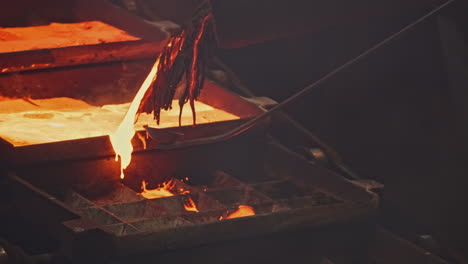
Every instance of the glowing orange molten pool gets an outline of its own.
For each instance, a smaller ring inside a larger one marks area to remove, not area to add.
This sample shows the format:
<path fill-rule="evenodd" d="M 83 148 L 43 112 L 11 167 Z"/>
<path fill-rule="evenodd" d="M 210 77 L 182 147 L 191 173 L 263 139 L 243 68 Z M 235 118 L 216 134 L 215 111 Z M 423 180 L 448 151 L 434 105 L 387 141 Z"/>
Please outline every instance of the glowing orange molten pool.
<path fill-rule="evenodd" d="M 135 126 L 134 126 L 137 120 L 137 116 L 140 105 L 146 93 L 157 76 L 160 57 L 158 57 L 151 70 L 144 82 L 139 89 L 122 121 L 116 131 L 109 135 L 112 145 L 116 154 L 115 158 L 117 162 L 120 158 L 121 173 L 120 176 L 122 180 L 125 176 L 123 171 L 127 168 L 131 161 L 132 156 L 133 148 L 131 141 L 135 134 L 136 133 Z"/>
<path fill-rule="evenodd" d="M 0 137 L 17 146 L 22 146 L 92 137 L 109 135 L 117 129 L 129 107 L 130 103 L 114 105 L 92 106 L 80 100 L 62 97 L 49 99 L 31 100 L 32 104 L 20 99 L 10 100 L 0 97 Z M 173 109 L 161 112 L 161 124 L 157 127 L 152 115 L 141 114 L 135 126 L 135 130 L 143 130 L 144 124 L 160 128 L 177 127 L 179 111 L 178 105 L 175 101 Z M 239 119 L 239 117 L 196 101 L 197 115 L 197 124 Z M 188 108 L 183 111 L 182 125 L 192 125 L 192 120 L 191 110 Z"/>
<path fill-rule="evenodd" d="M 47 25 L 26 27 L 20 27 L 4 28 L 0 27 L 0 53 L 5 52 L 11 52 L 38 49 L 46 49 L 63 47 L 87 45 L 114 42 L 138 40 L 139 38 L 133 36 L 122 30 L 100 21 L 84 21 L 86 22 L 68 23 L 51 23 Z"/>

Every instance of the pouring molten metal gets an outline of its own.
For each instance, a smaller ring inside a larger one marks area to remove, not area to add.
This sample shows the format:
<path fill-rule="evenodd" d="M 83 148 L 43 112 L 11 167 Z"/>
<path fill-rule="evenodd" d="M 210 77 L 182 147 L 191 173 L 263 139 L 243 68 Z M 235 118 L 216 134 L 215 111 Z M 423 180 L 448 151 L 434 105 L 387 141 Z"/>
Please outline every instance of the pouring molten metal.
<path fill-rule="evenodd" d="M 153 113 L 156 123 L 159 124 L 161 109 L 167 110 L 172 108 L 172 103 L 179 83 L 185 77 L 186 84 L 179 98 L 179 124 L 180 126 L 183 106 L 189 101 L 192 111 L 194 126 L 196 119 L 194 102 L 198 97 L 203 86 L 206 60 L 210 56 L 216 42 L 214 22 L 213 16 L 210 12 L 200 20 L 194 22 L 189 26 L 181 30 L 174 36 L 169 39 L 168 43 L 155 62 L 150 72 L 139 90 L 122 122 L 116 131 L 109 136 L 113 147 L 116 153 L 116 162 L 120 157 L 121 165 L 121 173 L 120 178 L 124 178 L 124 171 L 131 162 L 131 155 L 133 151 L 133 147 L 131 141 L 136 132 L 134 126 L 140 113 Z"/>

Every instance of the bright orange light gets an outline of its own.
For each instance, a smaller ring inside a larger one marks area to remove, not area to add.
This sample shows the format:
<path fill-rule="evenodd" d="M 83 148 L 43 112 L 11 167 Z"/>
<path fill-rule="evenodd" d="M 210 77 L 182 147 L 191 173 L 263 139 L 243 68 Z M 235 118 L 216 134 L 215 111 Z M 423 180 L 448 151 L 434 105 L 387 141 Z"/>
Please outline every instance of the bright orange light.
<path fill-rule="evenodd" d="M 178 195 L 187 194 L 191 192 L 182 188 L 176 189 L 176 182 L 172 179 L 159 185 L 156 189 L 148 190 L 147 187 L 147 182 L 143 180 L 141 188 L 142 192 L 139 194 L 148 199 L 153 199 L 173 196 Z M 196 204 L 190 196 L 187 196 L 185 201 L 183 205 L 185 210 L 191 212 L 199 212 Z"/>
<path fill-rule="evenodd" d="M 116 152 L 116 161 L 118 161 L 120 156 L 121 166 L 121 179 L 125 178 L 124 171 L 127 168 L 131 161 L 133 149 L 131 141 L 136 132 L 134 125 L 137 120 L 137 116 L 140 106 L 152 84 L 157 78 L 161 57 L 163 53 L 161 53 L 158 57 L 146 79 L 138 91 L 124 119 L 115 133 L 110 135 L 110 139 L 115 152 Z M 174 45 L 178 45 L 179 49 L 175 49 L 175 53 L 171 54 L 170 63 L 167 67 L 172 67 L 173 63 L 184 40 L 177 38 L 173 38 L 166 46 L 171 47 Z M 164 63 L 160 65 L 165 65 Z"/>
<path fill-rule="evenodd" d="M 133 151 L 133 147 L 131 141 L 136 132 L 134 125 L 136 123 L 137 113 L 142 100 L 145 94 L 150 87 L 157 74 L 160 58 L 158 57 L 151 70 L 144 82 L 137 93 L 130 106 L 122 122 L 118 128 L 113 134 L 109 135 L 112 145 L 116 154 L 116 161 L 118 161 L 120 156 L 121 166 L 121 179 L 125 178 L 124 171 L 127 168 L 131 161 L 131 156 Z"/>
<path fill-rule="evenodd" d="M 175 181 L 174 180 L 170 180 L 168 181 L 163 183 L 157 188 L 152 190 L 148 190 L 147 187 L 147 182 L 145 181 L 142 182 L 142 192 L 139 194 L 148 199 L 152 199 L 166 197 L 174 196 L 175 194 L 171 191 L 174 189 L 175 185 Z"/>
<path fill-rule="evenodd" d="M 192 199 L 191 197 L 187 197 L 187 199 L 184 205 L 185 210 L 191 212 L 196 212 L 198 213 L 199 211 L 195 203 Z"/>
<path fill-rule="evenodd" d="M 226 219 L 230 219 L 244 217 L 255 215 L 255 213 L 254 209 L 250 206 L 243 205 L 239 205 L 237 210 L 233 212 L 226 217 Z M 221 216 L 220 220 L 224 219 Z"/>
<path fill-rule="evenodd" d="M 93 106 L 81 100 L 63 97 L 44 99 L 30 99 L 29 100 L 0 98 L 0 137 L 16 146 L 23 146 L 93 137 L 104 136 L 114 133 L 121 123 L 132 102 L 120 104 L 112 104 L 100 106 Z M 239 117 L 197 101 L 195 105 L 198 113 L 197 120 L 198 124 L 240 119 Z M 156 127 L 161 128 L 175 127 L 179 126 L 179 115 L 180 109 L 176 99 L 172 109 L 161 112 L 162 123 Z M 135 130 L 143 130 L 145 125 L 154 124 L 154 119 L 152 114 L 141 113 L 138 117 L 138 121 L 135 125 Z M 191 110 L 187 108 L 183 108 L 182 125 L 192 124 Z"/>
<path fill-rule="evenodd" d="M 133 36 L 122 30 L 113 26 L 100 21 L 82 21 L 84 22 L 66 23 L 51 23 L 46 25 L 23 27 L 0 27 L 1 42 L 0 49 L 0 53 L 39 49 L 45 49 L 96 44 L 139 40 L 140 38 Z"/>

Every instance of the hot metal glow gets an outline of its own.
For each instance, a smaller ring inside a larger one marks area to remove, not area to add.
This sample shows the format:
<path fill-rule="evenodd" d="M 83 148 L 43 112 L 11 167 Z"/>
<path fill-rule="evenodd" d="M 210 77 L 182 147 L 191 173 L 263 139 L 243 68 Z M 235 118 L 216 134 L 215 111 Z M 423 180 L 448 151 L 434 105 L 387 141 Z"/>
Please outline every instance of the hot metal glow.
<path fill-rule="evenodd" d="M 161 184 L 155 189 L 150 189 L 152 190 L 147 189 L 147 182 L 143 180 L 141 188 L 142 192 L 139 194 L 148 199 L 154 199 L 166 197 L 170 197 L 176 195 L 190 194 L 190 190 L 185 190 L 182 188 L 176 189 L 176 181 L 170 180 L 165 182 Z M 185 210 L 189 212 L 199 212 L 196 204 L 190 196 L 187 196 L 183 205 Z"/>
<path fill-rule="evenodd" d="M 254 210 L 251 206 L 241 205 L 239 205 L 237 210 L 229 214 L 225 219 L 230 219 L 244 217 L 251 216 L 256 214 Z M 222 220 L 225 218 L 221 217 L 220 216 L 220 220 Z"/>
<path fill-rule="evenodd" d="M 186 67 L 179 59 L 179 55 L 182 51 L 187 38 L 185 30 L 181 30 L 177 36 L 171 37 L 165 48 L 160 54 L 151 71 L 132 102 L 131 106 L 123 121 L 115 133 L 110 136 L 112 144 L 116 153 L 116 161 L 121 160 L 121 179 L 125 176 L 124 171 L 130 163 L 133 150 L 131 141 L 135 133 L 134 124 L 137 118 L 136 115 L 140 113 L 153 113 L 157 124 L 160 122 L 160 111 L 163 109 L 171 109 L 176 87 L 181 80 L 182 76 L 180 71 Z M 188 91 L 185 91 L 184 94 L 188 92 L 193 119 L 193 124 L 196 124 L 196 118 L 194 101 L 198 96 L 199 91 L 204 82 L 199 77 L 200 69 L 199 68 L 199 45 L 204 33 L 207 22 L 212 20 L 212 16 L 210 13 L 202 20 L 200 28 L 196 34 L 194 39 L 190 69 L 190 76 L 186 76 L 189 83 Z M 180 99 L 180 109 L 182 109 L 186 99 Z M 152 102 L 149 107 L 147 102 Z M 178 119 L 181 119 L 181 111 Z M 183 60 L 188 58 L 180 57 Z M 189 49 L 192 46 L 188 45 Z"/>
<path fill-rule="evenodd" d="M 184 205 L 184 209 L 187 211 L 192 212 L 196 212 L 198 213 L 199 211 L 195 203 L 192 199 L 192 198 L 188 196 L 186 201 Z"/>
<path fill-rule="evenodd" d="M 116 154 L 116 162 L 120 157 L 121 165 L 121 172 L 120 176 L 122 180 L 125 176 L 124 171 L 127 168 L 131 161 L 131 156 L 133 151 L 133 147 L 131 141 L 134 136 L 136 132 L 134 126 L 136 122 L 137 114 L 139 107 L 144 96 L 157 76 L 157 74 L 160 58 L 158 58 L 154 64 L 150 72 L 134 98 L 122 122 L 118 128 L 113 134 L 109 135 L 112 145 Z"/>
<path fill-rule="evenodd" d="M 93 106 L 81 100 L 64 97 L 58 97 L 47 99 L 30 99 L 29 100 L 0 98 L 0 137 L 7 141 L 15 146 L 24 146 L 95 137 L 104 136 L 114 133 L 120 125 L 132 102 L 120 104 L 111 104 L 100 106 Z M 198 124 L 240 119 L 239 117 L 197 101 L 195 105 L 198 113 L 197 120 Z M 179 127 L 179 114 L 180 110 L 176 100 L 174 100 L 174 107 L 170 110 L 161 112 L 161 116 L 164 121 L 157 128 Z M 135 130 L 143 130 L 145 125 L 154 124 L 153 115 L 143 113 L 138 115 L 138 121 L 135 125 Z M 183 108 L 183 125 L 192 125 L 191 110 Z M 142 137 L 142 144 L 146 143 L 146 139 Z"/>
<path fill-rule="evenodd" d="M 147 199 L 152 199 L 166 197 L 174 196 L 175 195 L 172 190 L 174 189 L 175 185 L 175 181 L 171 180 L 168 181 L 163 183 L 155 189 L 149 190 L 147 188 L 147 182 L 145 181 L 142 182 L 142 192 L 139 194 L 141 195 Z"/>
<path fill-rule="evenodd" d="M 66 47 L 88 45 L 126 41 L 140 40 L 141 39 L 109 24 L 99 21 L 82 21 L 84 22 L 66 23 L 51 23 L 46 25 L 23 27 L 0 27 L 0 53 L 7 52 L 12 52 L 28 50 L 57 48 Z"/>

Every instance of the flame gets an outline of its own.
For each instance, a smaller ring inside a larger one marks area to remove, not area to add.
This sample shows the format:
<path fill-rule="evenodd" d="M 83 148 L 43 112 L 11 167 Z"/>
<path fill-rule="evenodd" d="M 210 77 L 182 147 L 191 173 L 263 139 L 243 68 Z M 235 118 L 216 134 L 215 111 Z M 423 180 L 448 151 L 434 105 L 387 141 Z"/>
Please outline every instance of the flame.
<path fill-rule="evenodd" d="M 141 187 L 142 191 L 140 195 L 147 199 L 153 199 L 173 196 L 176 195 L 181 195 L 190 193 L 190 191 L 182 188 L 176 189 L 176 182 L 172 179 L 159 185 L 156 189 L 148 190 L 146 181 L 142 181 L 142 185 Z M 199 212 L 196 204 L 190 196 L 187 196 L 183 206 L 186 211 L 193 212 Z"/>
<path fill-rule="evenodd" d="M 239 205 L 237 210 L 229 214 L 226 218 L 226 219 L 230 219 L 244 217 L 251 216 L 256 214 L 254 210 L 251 206 L 241 205 Z M 225 218 L 221 217 L 220 216 L 220 220 L 222 220 Z"/>
<path fill-rule="evenodd" d="M 187 199 L 184 205 L 185 210 L 191 212 L 196 212 L 198 213 L 199 211 L 195 203 L 192 199 L 191 197 L 187 197 Z"/>
<path fill-rule="evenodd" d="M 152 199 L 166 197 L 174 196 L 175 194 L 172 190 L 174 189 L 175 185 L 175 181 L 171 179 L 171 180 L 167 181 L 163 183 L 157 188 L 152 190 L 148 190 L 147 187 L 147 182 L 145 181 L 142 182 L 142 192 L 139 194 L 141 195 L 147 199 Z"/>
<path fill-rule="evenodd" d="M 124 170 L 127 168 L 131 161 L 131 156 L 133 151 L 133 147 L 131 141 L 136 132 L 134 125 L 136 122 L 136 115 L 142 100 L 145 94 L 150 87 L 157 74 L 160 58 L 158 57 L 153 66 L 150 72 L 132 102 L 122 122 L 118 128 L 113 134 L 109 135 L 112 145 L 116 154 L 116 161 L 118 161 L 120 156 L 121 166 L 121 179 L 125 177 Z"/>

